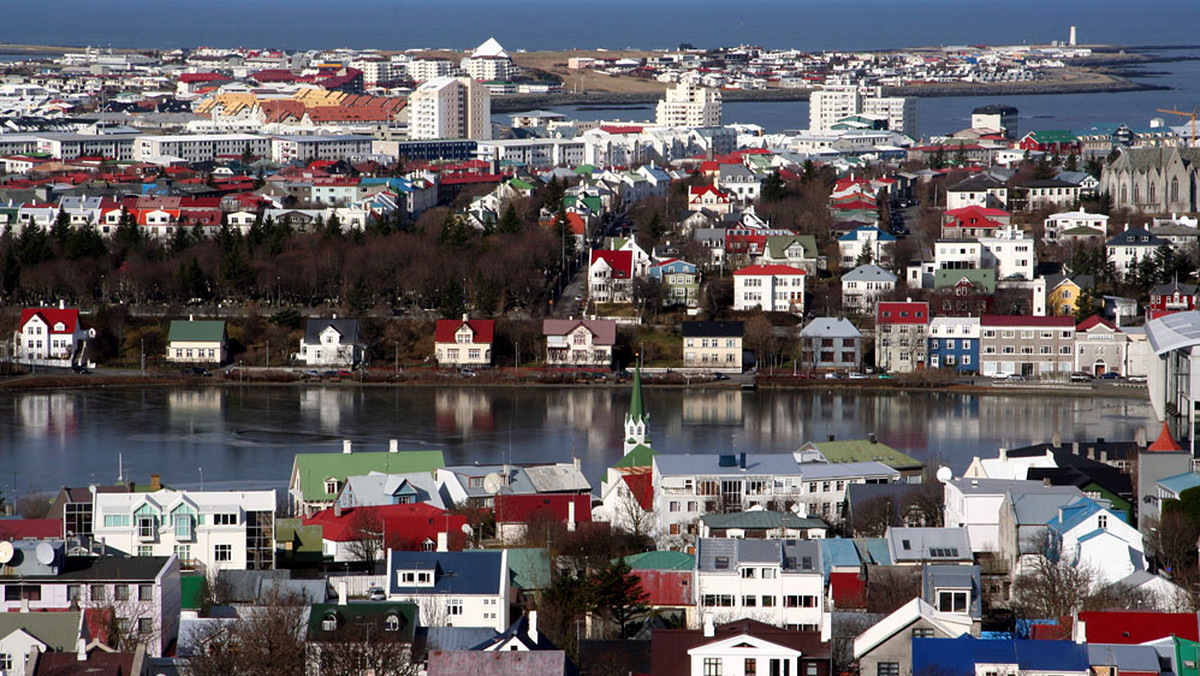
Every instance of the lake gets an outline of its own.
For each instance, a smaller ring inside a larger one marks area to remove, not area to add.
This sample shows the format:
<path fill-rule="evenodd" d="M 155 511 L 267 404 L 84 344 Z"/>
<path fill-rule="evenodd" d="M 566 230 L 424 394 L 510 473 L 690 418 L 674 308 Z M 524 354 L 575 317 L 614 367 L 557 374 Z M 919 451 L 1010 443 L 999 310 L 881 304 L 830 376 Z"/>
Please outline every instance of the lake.
<path fill-rule="evenodd" d="M 386 450 L 388 438 L 398 438 L 401 449 L 443 449 L 449 463 L 563 461 L 579 456 L 585 473 L 597 489 L 606 469 L 621 456 L 622 423 L 631 391 L 612 388 L 406 388 L 331 386 L 305 387 L 110 388 L 72 391 L 37 391 L 0 394 L 0 490 L 7 494 L 117 480 L 119 456 L 127 476 L 141 483 L 157 472 L 168 485 L 187 488 L 209 488 L 283 488 L 296 452 L 340 452 L 342 438 L 352 439 L 357 450 Z M 646 389 L 653 447 L 664 453 L 790 452 L 809 440 L 865 438 L 872 431 L 882 441 L 923 460 L 939 457 L 959 474 L 975 455 L 994 455 L 999 446 L 1016 447 L 1049 440 L 1056 431 L 1065 440 L 1132 439 L 1139 426 L 1153 439 L 1158 431 L 1148 401 L 1137 399 L 821 389 L 747 392 L 728 389 Z"/>

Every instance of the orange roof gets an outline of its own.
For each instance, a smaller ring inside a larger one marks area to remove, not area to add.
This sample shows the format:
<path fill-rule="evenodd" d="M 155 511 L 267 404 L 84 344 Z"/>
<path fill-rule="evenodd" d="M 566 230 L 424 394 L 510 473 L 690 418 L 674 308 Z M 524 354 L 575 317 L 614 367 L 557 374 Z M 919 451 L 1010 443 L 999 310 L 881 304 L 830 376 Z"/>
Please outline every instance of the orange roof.
<path fill-rule="evenodd" d="M 1167 422 L 1164 421 L 1161 433 L 1155 442 L 1146 449 L 1149 451 L 1165 452 L 1184 451 L 1183 447 L 1178 444 L 1173 437 L 1170 432 Z"/>

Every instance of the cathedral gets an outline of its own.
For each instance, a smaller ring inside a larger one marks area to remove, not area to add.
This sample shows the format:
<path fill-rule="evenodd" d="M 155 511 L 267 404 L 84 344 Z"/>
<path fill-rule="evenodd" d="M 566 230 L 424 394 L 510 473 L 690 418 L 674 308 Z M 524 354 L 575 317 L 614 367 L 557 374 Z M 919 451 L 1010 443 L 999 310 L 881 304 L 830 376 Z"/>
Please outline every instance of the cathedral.
<path fill-rule="evenodd" d="M 1163 147 L 1151 148 L 1124 149 L 1111 165 L 1104 167 L 1099 189 L 1112 197 L 1114 208 L 1129 208 L 1149 213 L 1173 213 L 1196 212 L 1200 203 L 1200 149 L 1194 148 Z"/>

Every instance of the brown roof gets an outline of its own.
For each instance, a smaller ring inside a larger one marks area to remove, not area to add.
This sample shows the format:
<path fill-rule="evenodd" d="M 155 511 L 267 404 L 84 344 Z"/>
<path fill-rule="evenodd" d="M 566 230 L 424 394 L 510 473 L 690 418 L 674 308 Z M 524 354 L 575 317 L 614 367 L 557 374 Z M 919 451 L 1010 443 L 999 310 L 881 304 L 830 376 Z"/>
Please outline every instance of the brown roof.
<path fill-rule="evenodd" d="M 821 641 L 819 631 L 791 631 L 753 620 L 743 619 L 716 626 L 713 637 L 705 637 L 703 630 L 657 630 L 653 632 L 651 652 L 652 674 L 656 676 L 690 676 L 690 661 L 687 651 L 700 646 L 725 640 L 740 635 L 747 635 L 799 651 L 803 660 L 829 660 L 831 654 L 829 644 Z"/>
<path fill-rule="evenodd" d="M 574 668 L 567 659 L 563 651 L 446 651 L 434 650 L 428 656 L 428 676 L 458 676 L 469 673 L 473 676 L 526 676 L 532 674 L 540 676 L 555 676 L 575 673 Z"/>
<path fill-rule="evenodd" d="M 598 345 L 614 345 L 616 336 L 616 322 L 611 320 L 597 320 L 545 319 L 543 326 L 543 335 L 565 335 L 581 324 L 594 334 L 594 343 Z"/>
<path fill-rule="evenodd" d="M 40 655 L 33 676 L 138 676 L 134 671 L 135 653 L 110 653 L 95 647 L 88 651 L 86 661 L 79 661 L 76 652 L 47 652 Z"/>

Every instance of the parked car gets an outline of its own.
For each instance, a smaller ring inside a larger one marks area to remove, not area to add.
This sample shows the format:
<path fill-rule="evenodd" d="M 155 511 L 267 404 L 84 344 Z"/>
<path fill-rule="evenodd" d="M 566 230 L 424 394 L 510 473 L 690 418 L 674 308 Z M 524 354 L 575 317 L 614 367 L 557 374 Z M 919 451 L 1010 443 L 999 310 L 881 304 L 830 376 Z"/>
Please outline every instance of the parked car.
<path fill-rule="evenodd" d="M 465 377 L 475 377 L 478 375 L 476 371 L 468 368 L 464 368 L 460 370 L 460 374 Z"/>
<path fill-rule="evenodd" d="M 382 587 L 372 586 L 367 591 L 368 599 L 372 601 L 381 601 L 386 600 L 386 593 Z"/>
<path fill-rule="evenodd" d="M 867 379 L 870 377 L 867 373 L 851 372 L 850 371 L 849 376 L 850 379 Z"/>
<path fill-rule="evenodd" d="M 723 381 L 728 380 L 731 378 L 725 374 L 718 373 L 713 376 L 714 381 Z"/>
<path fill-rule="evenodd" d="M 1093 379 L 1092 375 L 1085 372 L 1074 372 L 1070 374 L 1069 379 L 1072 382 L 1089 382 Z"/>
<path fill-rule="evenodd" d="M 1100 375 L 1099 378 L 1105 380 L 1116 380 L 1121 379 L 1121 375 L 1116 372 L 1107 372 Z"/>
<path fill-rule="evenodd" d="M 1147 376 L 1143 375 L 1130 375 L 1125 379 L 1130 383 L 1143 384 L 1147 382 Z"/>
<path fill-rule="evenodd" d="M 1012 378 L 1012 374 L 1000 371 L 995 371 L 990 377 L 994 380 L 1008 380 Z"/>

